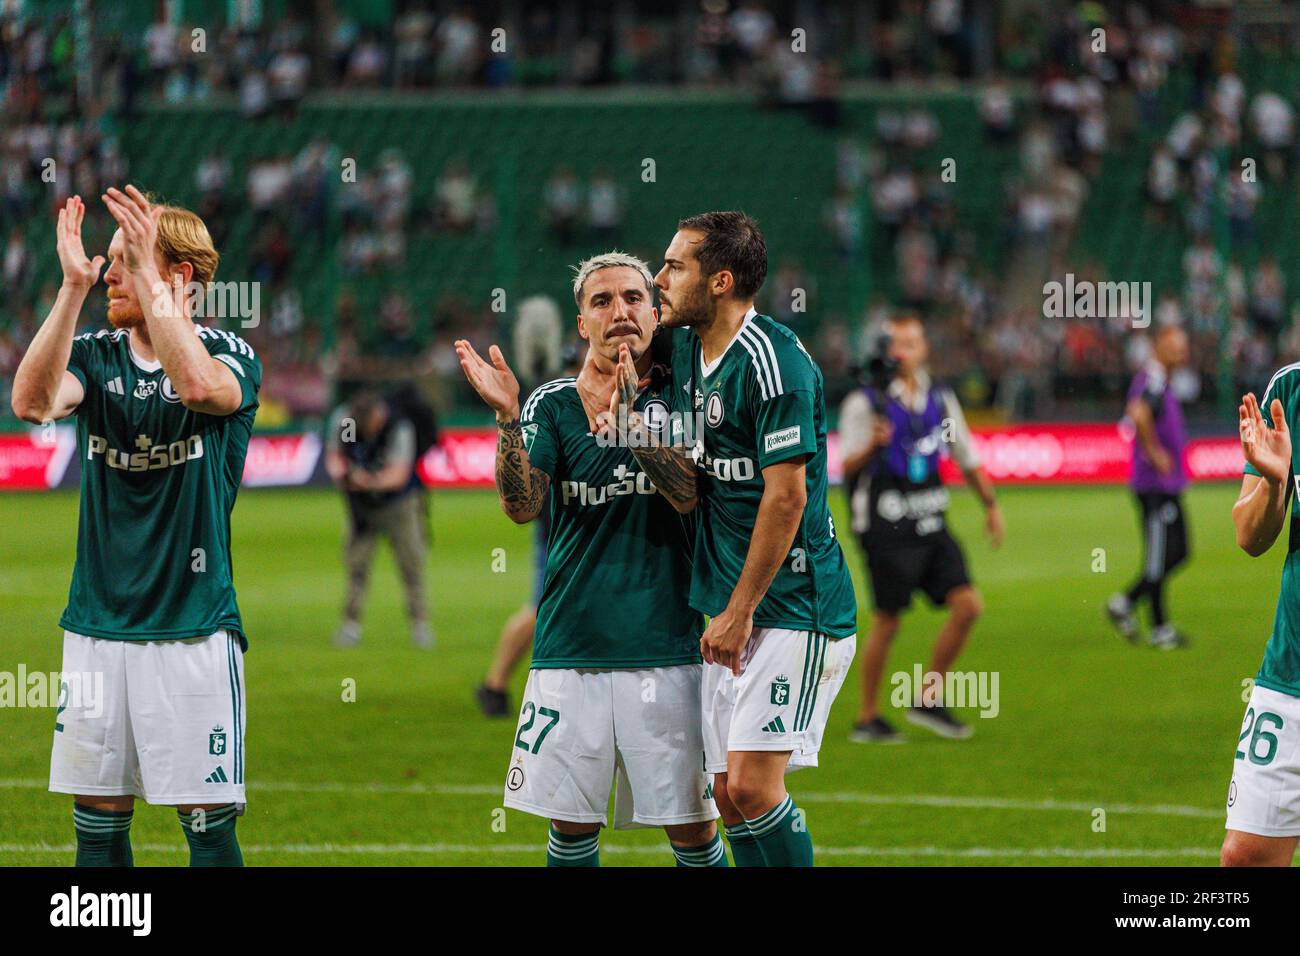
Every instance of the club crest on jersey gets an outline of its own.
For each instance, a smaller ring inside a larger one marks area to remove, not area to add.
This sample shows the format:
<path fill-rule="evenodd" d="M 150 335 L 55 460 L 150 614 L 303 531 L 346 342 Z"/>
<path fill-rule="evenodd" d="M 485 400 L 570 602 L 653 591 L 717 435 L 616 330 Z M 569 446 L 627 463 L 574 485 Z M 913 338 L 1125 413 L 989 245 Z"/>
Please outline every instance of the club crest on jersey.
<path fill-rule="evenodd" d="M 172 384 L 169 376 L 164 375 L 162 379 L 159 391 L 164 401 L 173 404 L 179 403 L 181 400 L 179 395 Z"/>
<path fill-rule="evenodd" d="M 135 383 L 135 391 L 131 393 L 137 398 L 147 398 L 158 390 L 158 383 L 155 379 L 149 378 Z"/>
<path fill-rule="evenodd" d="M 212 755 L 224 755 L 226 751 L 227 736 L 222 725 L 217 725 L 212 728 L 212 732 L 209 735 L 209 753 Z"/>
<path fill-rule="evenodd" d="M 721 396 L 718 391 L 713 391 L 709 396 L 705 408 L 705 416 L 707 424 L 711 427 L 716 427 L 722 422 L 724 415 L 724 408 Z"/>
<path fill-rule="evenodd" d="M 788 704 L 790 695 L 790 686 L 788 677 L 784 675 L 779 675 L 771 682 L 771 693 L 770 700 L 773 705 L 782 706 Z"/>
<path fill-rule="evenodd" d="M 665 401 L 658 399 L 653 399 L 646 403 L 642 411 L 643 419 L 648 430 L 657 435 L 662 434 L 669 423 L 669 408 Z"/>

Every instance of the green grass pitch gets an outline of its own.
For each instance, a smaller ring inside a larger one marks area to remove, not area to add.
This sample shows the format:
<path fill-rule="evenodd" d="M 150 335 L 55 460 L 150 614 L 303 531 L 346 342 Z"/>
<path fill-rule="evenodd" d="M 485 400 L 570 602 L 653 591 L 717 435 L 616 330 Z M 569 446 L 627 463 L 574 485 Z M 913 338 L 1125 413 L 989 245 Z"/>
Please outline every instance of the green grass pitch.
<path fill-rule="evenodd" d="M 1194 488 L 1188 498 L 1194 558 L 1172 583 L 1168 607 L 1194 644 L 1176 653 L 1129 646 L 1111 631 L 1101 615 L 1104 598 L 1130 581 L 1140 556 L 1132 499 L 1120 488 L 1002 489 L 1009 536 L 1002 551 L 992 552 L 982 537 L 980 510 L 969 494 L 956 489 L 952 519 L 987 605 L 960 668 L 1000 674 L 1000 713 L 990 720 L 966 711 L 977 732 L 968 742 L 948 742 L 905 724 L 909 739 L 903 746 L 856 745 L 846 740 L 859 697 L 856 668 L 835 704 L 818 767 L 789 777 L 791 792 L 806 811 L 821 865 L 980 864 L 1214 864 L 1222 834 L 1224 801 L 1243 707 L 1243 680 L 1254 676 L 1271 623 L 1283 550 L 1253 561 L 1234 548 L 1230 518 L 1235 485 Z M 236 583 L 252 646 L 247 659 L 249 808 L 238 829 L 249 865 L 536 865 L 544 862 L 544 821 L 498 807 L 515 722 L 484 720 L 471 699 L 505 617 L 518 606 L 530 583 L 530 530 L 507 522 L 490 492 L 442 492 L 433 497 L 434 548 L 429 573 L 438 643 L 431 653 L 409 646 L 394 566 L 386 549 L 378 552 L 362 647 L 340 652 L 330 642 L 341 601 L 342 502 L 330 491 L 244 490 L 234 513 Z M 77 504 L 75 493 L 0 497 L 0 671 L 59 669 L 61 638 L 57 625 L 73 563 Z M 45 792 L 54 710 L 0 709 L 0 864 L 64 864 L 72 861 L 70 798 Z M 138 865 L 183 865 L 185 843 L 172 811 L 138 804 L 132 835 Z M 604 865 L 671 865 L 662 833 L 606 831 L 601 852 Z M 939 617 L 927 607 L 907 617 L 886 674 L 925 662 Z M 865 630 L 869 603 L 857 547 L 848 542 Z M 840 491 L 833 491 L 839 527 L 848 527 Z M 496 548 L 505 549 L 506 571 L 492 571 Z M 341 700 L 348 678 L 356 681 L 356 702 Z M 512 693 L 515 705 L 526 674 L 519 673 Z M 1105 571 L 1093 569 L 1103 548 Z"/>

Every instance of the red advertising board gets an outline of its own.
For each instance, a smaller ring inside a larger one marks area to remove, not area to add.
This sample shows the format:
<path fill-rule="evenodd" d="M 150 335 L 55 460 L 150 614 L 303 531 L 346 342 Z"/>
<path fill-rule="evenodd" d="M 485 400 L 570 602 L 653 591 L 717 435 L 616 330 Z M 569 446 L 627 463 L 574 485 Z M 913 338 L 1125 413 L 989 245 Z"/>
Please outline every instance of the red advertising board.
<path fill-rule="evenodd" d="M 33 490 L 53 488 L 58 485 L 76 448 L 75 431 L 66 427 L 35 427 L 24 433 L 0 434 L 0 490 Z"/>
<path fill-rule="evenodd" d="M 322 439 L 315 433 L 296 434 L 253 436 L 250 440 L 244 468 L 243 483 L 245 487 L 300 485 L 308 483 L 312 478 L 321 455 Z"/>
<path fill-rule="evenodd" d="M 1120 483 L 1127 481 L 1132 438 L 1116 424 L 1044 424 L 973 430 L 973 438 L 985 468 L 994 481 L 1005 484 Z M 76 480 L 76 473 L 67 474 L 76 446 L 74 429 L 67 425 L 51 429 L 35 428 L 23 433 L 0 434 L 0 489 L 45 489 Z M 427 486 L 438 488 L 486 488 L 494 485 L 496 435 L 493 429 L 446 429 L 438 446 L 430 450 L 418 464 L 420 476 Z M 320 465 L 322 442 L 316 432 L 253 436 L 250 441 L 244 475 L 245 487 L 301 485 L 324 479 Z M 1243 460 L 1236 436 L 1193 439 L 1188 445 L 1185 464 L 1192 480 L 1235 480 L 1240 478 Z M 839 483 L 842 476 L 837 433 L 827 436 L 830 482 Z M 961 480 L 953 461 L 943 460 L 940 471 L 947 482 Z"/>
<path fill-rule="evenodd" d="M 994 481 L 1009 484 L 1091 483 L 1125 483 L 1128 478 L 1132 437 L 1114 423 L 1021 425 L 974 430 L 974 440 L 984 466 Z M 495 458 L 495 432 L 489 429 L 446 431 L 441 447 L 431 450 L 421 462 L 421 477 L 432 487 L 491 487 Z M 1194 439 L 1188 445 L 1185 463 L 1192 480 L 1219 480 L 1240 478 L 1243 461 L 1238 440 L 1235 436 Z M 837 433 L 828 435 L 828 472 L 833 484 L 843 478 Z M 960 473 L 952 460 L 944 460 L 940 469 L 946 481 L 960 480 Z"/>

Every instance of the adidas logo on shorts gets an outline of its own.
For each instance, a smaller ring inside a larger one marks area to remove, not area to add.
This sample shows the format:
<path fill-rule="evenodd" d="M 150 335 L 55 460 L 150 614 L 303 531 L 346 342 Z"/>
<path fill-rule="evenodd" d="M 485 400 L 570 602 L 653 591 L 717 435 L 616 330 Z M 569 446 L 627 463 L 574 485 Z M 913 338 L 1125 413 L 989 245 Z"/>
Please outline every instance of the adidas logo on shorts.
<path fill-rule="evenodd" d="M 214 772 L 205 779 L 205 783 L 214 784 L 229 782 L 223 768 L 219 765 Z"/>
<path fill-rule="evenodd" d="M 765 726 L 761 728 L 762 732 L 767 733 L 785 733 L 786 729 L 780 716 L 777 716 Z"/>

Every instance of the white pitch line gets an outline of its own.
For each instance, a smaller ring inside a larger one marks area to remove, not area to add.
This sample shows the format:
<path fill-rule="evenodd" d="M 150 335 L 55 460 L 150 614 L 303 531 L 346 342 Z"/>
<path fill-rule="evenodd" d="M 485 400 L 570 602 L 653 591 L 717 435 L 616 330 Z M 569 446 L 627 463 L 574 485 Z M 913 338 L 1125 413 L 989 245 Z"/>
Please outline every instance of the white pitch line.
<path fill-rule="evenodd" d="M 1008 798 L 917 794 L 895 795 L 860 792 L 833 792 L 801 791 L 798 795 L 799 803 L 838 803 L 883 806 L 925 806 L 947 808 L 1089 813 L 1100 808 L 1108 813 L 1222 819 L 1225 811 L 1210 808 L 1167 804 L 1142 804 L 1046 800 L 1020 800 Z M 502 787 L 489 785 L 449 785 L 323 782 L 259 781 L 247 785 L 253 793 L 260 791 L 310 793 L 403 794 L 445 796 L 500 796 Z M 46 790 L 48 781 L 36 779 L 0 779 L 0 788 Z"/>
<path fill-rule="evenodd" d="M 817 846 L 817 856 L 840 857 L 944 857 L 978 859 L 1001 858 L 1064 859 L 1105 859 L 1218 858 L 1219 850 L 1210 847 L 1152 848 L 994 847 L 889 846 L 881 847 L 853 847 Z M 242 845 L 243 852 L 252 854 L 321 855 L 335 854 L 344 855 L 541 855 L 544 844 L 477 845 L 473 844 L 322 844 L 286 844 Z M 76 848 L 72 845 L 42 844 L 0 844 L 0 853 L 74 853 Z M 667 847 L 601 845 L 600 853 L 616 855 L 652 855 L 672 859 Z M 136 851 L 186 853 L 186 844 L 148 844 L 134 845 Z"/>

